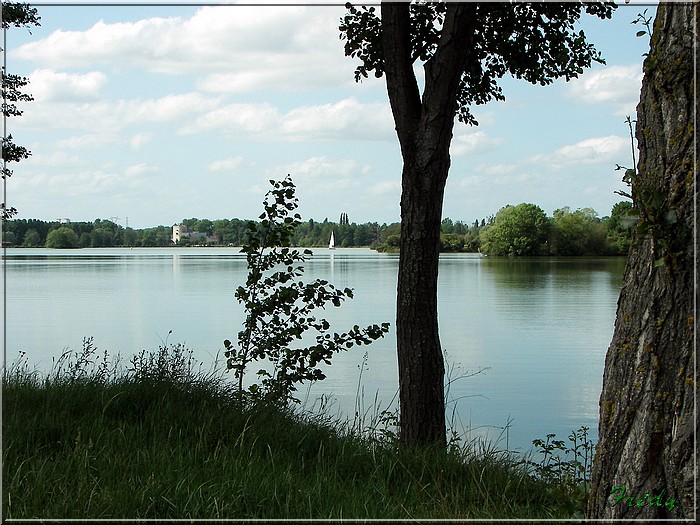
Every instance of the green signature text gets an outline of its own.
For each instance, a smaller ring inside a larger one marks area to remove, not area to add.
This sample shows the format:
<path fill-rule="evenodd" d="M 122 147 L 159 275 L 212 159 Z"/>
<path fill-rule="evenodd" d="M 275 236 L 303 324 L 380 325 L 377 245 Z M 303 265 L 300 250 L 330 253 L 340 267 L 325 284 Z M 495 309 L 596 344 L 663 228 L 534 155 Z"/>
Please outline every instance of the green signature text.
<path fill-rule="evenodd" d="M 650 492 L 645 492 L 642 497 L 638 498 L 631 495 L 626 495 L 626 488 L 623 484 L 613 488 L 610 494 L 615 496 L 613 506 L 621 502 L 623 503 L 628 503 L 628 507 L 639 506 L 637 507 L 652 506 L 665 506 L 670 512 L 676 508 L 676 498 L 666 498 L 665 502 L 662 504 L 662 499 L 665 492 L 665 489 L 655 496 L 651 496 Z"/>

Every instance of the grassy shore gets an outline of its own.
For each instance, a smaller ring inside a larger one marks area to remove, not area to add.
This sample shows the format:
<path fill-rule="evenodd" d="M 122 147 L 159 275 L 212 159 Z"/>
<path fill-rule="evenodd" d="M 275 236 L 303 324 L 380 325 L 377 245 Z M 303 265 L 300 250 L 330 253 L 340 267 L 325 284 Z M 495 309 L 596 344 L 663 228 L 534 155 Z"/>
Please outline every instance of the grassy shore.
<path fill-rule="evenodd" d="M 522 464 L 505 453 L 471 445 L 445 453 L 430 451 L 408 452 L 398 447 L 394 439 L 359 434 L 331 417 L 241 403 L 232 387 L 219 376 L 194 372 L 179 348 L 179 356 L 165 350 L 133 361 L 130 371 L 118 372 L 104 362 L 87 373 L 85 364 L 96 360 L 60 364 L 48 377 L 29 371 L 26 366 L 15 366 L 4 373 L 2 386 L 3 420 L 3 518 L 200 519 L 290 519 L 367 519 L 569 518 L 573 509 L 558 487 L 533 478 Z"/>

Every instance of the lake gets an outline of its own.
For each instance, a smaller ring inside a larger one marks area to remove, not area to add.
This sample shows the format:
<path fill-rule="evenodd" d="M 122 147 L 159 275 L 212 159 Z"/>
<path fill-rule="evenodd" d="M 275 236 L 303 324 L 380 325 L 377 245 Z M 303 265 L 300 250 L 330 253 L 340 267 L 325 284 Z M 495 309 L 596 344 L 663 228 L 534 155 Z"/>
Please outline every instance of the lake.
<path fill-rule="evenodd" d="M 475 254 L 442 254 L 439 273 L 439 321 L 450 379 L 448 417 L 467 438 L 485 437 L 504 449 L 526 451 L 533 440 L 554 432 L 562 440 L 581 425 L 591 427 L 590 435 L 597 436 L 598 404 L 606 351 L 612 336 L 617 301 L 622 282 L 625 258 L 482 258 Z M 83 337 L 93 337 L 98 350 L 121 355 L 124 361 L 141 350 L 154 351 L 164 342 L 183 343 L 209 368 L 223 353 L 223 339 L 235 340 L 244 318 L 243 310 L 234 297 L 235 288 L 244 283 L 247 272 L 245 257 L 235 248 L 78 249 L 74 250 L 9 249 L 5 251 L 7 317 L 5 353 L 9 364 L 24 350 L 30 363 L 43 371 L 66 349 L 81 349 Z M 306 265 L 305 279 L 324 278 L 339 287 L 353 287 L 356 298 L 323 312 L 335 331 L 345 331 L 355 325 L 391 322 L 392 330 L 383 340 L 335 356 L 325 380 L 299 392 L 309 406 L 317 405 L 321 396 L 331 399 L 330 411 L 341 416 L 354 413 L 358 390 L 367 412 L 377 403 L 386 409 L 398 390 L 394 324 L 398 257 L 365 249 L 316 249 Z"/>

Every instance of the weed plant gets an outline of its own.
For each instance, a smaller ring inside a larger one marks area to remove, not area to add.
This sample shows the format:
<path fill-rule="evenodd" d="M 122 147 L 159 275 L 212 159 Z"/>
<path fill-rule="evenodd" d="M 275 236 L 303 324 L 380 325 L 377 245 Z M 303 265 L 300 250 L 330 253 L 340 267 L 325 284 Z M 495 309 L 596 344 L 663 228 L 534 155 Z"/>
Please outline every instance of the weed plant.
<path fill-rule="evenodd" d="M 219 374 L 198 369 L 183 345 L 163 344 L 156 353 L 141 352 L 125 368 L 96 351 L 91 339 L 86 339 L 81 352 L 66 352 L 47 376 L 30 369 L 24 356 L 2 374 L 3 430 L 3 519 L 324 519 L 415 519 L 567 518 L 570 514 L 547 480 L 530 475 L 527 467 L 507 454 L 485 446 L 450 447 L 449 452 L 430 450 L 408 452 L 397 445 L 389 411 L 359 424 L 338 422 L 326 413 L 311 414 L 300 409 L 242 402 L 236 385 Z"/>
<path fill-rule="evenodd" d="M 584 518 L 590 487 L 594 450 L 594 445 L 588 438 L 588 427 L 582 426 L 568 436 L 569 446 L 562 440 L 555 440 L 556 434 L 548 434 L 545 440 L 537 439 L 533 440 L 533 444 L 538 450 L 538 454 L 542 456 L 539 463 L 527 459 L 525 463 L 533 468 L 535 477 L 546 482 L 548 486 L 547 490 L 563 503 L 573 518 Z"/>

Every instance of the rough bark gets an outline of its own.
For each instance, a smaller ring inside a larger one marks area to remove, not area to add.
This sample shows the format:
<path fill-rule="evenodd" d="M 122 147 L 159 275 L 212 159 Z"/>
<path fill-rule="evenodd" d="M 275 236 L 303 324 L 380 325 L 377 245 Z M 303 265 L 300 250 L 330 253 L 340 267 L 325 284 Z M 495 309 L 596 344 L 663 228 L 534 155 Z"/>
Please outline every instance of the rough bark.
<path fill-rule="evenodd" d="M 474 7 L 466 5 L 449 5 L 437 52 L 425 65 L 426 79 L 422 101 L 412 69 L 409 9 L 408 4 L 383 4 L 381 10 L 387 88 L 403 158 L 401 211 L 401 230 L 396 322 L 400 402 L 400 434 L 402 443 L 408 446 L 445 445 L 444 365 L 438 330 L 437 299 L 437 284 L 443 196 L 450 163 L 449 149 L 454 124 L 457 93 L 471 33 Z"/>
<path fill-rule="evenodd" d="M 637 111 L 636 135 L 640 152 L 638 171 L 632 185 L 633 198 L 640 213 L 639 233 L 629 255 L 618 305 L 613 339 L 607 353 L 600 405 L 599 437 L 588 510 L 591 518 L 636 519 L 695 518 L 698 495 L 694 475 L 697 430 L 695 412 L 696 374 L 694 348 L 697 332 L 695 315 L 697 262 L 695 256 L 697 187 L 695 182 L 697 150 L 696 131 L 697 42 L 693 35 L 697 33 L 697 5 L 670 3 L 658 7 L 649 55 L 645 61 L 641 96 Z M 624 499 L 616 501 L 622 491 L 610 493 L 621 486 L 625 487 Z M 674 505 L 663 505 L 673 499 Z"/>

